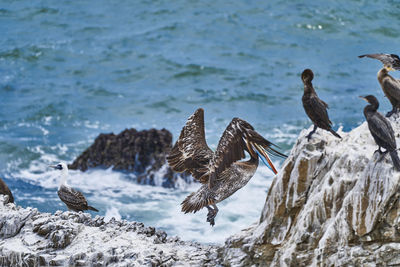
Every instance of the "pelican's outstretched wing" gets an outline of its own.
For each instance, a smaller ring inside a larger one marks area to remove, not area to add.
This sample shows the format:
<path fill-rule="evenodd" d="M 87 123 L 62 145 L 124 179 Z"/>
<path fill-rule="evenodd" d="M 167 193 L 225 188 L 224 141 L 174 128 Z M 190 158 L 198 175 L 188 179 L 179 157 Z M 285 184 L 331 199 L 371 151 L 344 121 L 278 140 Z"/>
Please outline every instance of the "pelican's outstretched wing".
<path fill-rule="evenodd" d="M 208 165 L 213 156 L 213 151 L 208 146 L 205 139 L 204 122 L 204 110 L 200 108 L 195 111 L 195 113 L 190 116 L 182 130 L 179 138 L 172 149 L 167 158 L 168 163 L 175 172 L 182 172 L 186 171 L 192 174 L 193 177 L 203 183 L 208 183 L 208 176 L 204 175 L 204 167 Z"/>
<path fill-rule="evenodd" d="M 359 58 L 366 57 L 377 59 L 379 60 L 385 65 L 391 66 L 393 69 L 400 70 L 400 59 L 398 55 L 394 54 L 387 54 L 379 53 L 377 54 L 370 54 L 360 55 Z"/>
<path fill-rule="evenodd" d="M 273 144 L 259 135 L 249 123 L 239 118 L 234 118 L 229 125 L 228 125 L 221 138 L 218 145 L 213 158 L 208 167 L 207 172 L 203 175 L 208 175 L 209 179 L 209 187 L 211 188 L 216 179 L 223 171 L 231 166 L 235 162 L 244 158 L 245 158 L 245 151 L 254 150 L 258 151 L 260 155 L 267 159 L 268 162 L 272 165 L 266 153 L 277 156 L 286 157 L 285 155 L 272 148 Z M 276 169 L 272 166 L 271 166 L 273 170 Z"/>

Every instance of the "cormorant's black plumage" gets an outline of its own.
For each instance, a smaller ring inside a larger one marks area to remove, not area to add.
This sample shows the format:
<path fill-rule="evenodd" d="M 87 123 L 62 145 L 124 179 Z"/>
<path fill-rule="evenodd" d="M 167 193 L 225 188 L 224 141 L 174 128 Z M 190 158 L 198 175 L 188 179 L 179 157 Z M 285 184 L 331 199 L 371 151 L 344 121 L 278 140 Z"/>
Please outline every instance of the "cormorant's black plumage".
<path fill-rule="evenodd" d="M 314 75 L 310 69 L 303 70 L 303 72 L 301 77 L 304 85 L 304 93 L 302 98 L 303 106 L 307 115 L 311 119 L 314 124 L 314 128 L 307 136 L 308 141 L 314 132 L 316 131 L 318 127 L 328 131 L 332 133 L 335 137 L 341 138 L 341 136 L 335 132 L 332 128 L 332 123 L 329 119 L 327 111 L 328 107 L 328 104 L 321 100 L 316 93 L 313 87 L 312 82 Z"/>
<path fill-rule="evenodd" d="M 369 103 L 364 109 L 364 115 L 367 121 L 370 132 L 379 148 L 376 150 L 381 153 L 385 153 L 389 152 L 393 162 L 395 168 L 400 172 L 400 160 L 397 154 L 397 150 L 395 137 L 393 129 L 389 121 L 380 113 L 377 110 L 379 106 L 379 103 L 375 96 L 371 95 L 367 95 L 369 96 L 361 97 Z M 385 152 L 381 152 L 381 146 L 387 150 Z"/>

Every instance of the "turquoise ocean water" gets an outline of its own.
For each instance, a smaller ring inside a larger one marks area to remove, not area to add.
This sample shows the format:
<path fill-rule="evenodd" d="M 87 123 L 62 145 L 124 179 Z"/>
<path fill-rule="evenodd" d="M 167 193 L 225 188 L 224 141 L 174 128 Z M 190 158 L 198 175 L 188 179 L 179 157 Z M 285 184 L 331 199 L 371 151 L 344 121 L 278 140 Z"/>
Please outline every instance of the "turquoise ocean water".
<path fill-rule="evenodd" d="M 377 60 L 356 58 L 360 54 L 377 52 L 400 53 L 400 3 L 396 1 L 196 1 L 100 1 L 0 1 L 0 134 L 0 174 L 12 190 L 19 205 L 37 207 L 40 211 L 51 212 L 65 208 L 56 195 L 58 177 L 46 165 L 60 161 L 70 162 L 91 143 L 99 133 L 118 132 L 130 126 L 139 129 L 166 128 L 172 132 L 175 140 L 187 118 L 198 106 L 205 109 L 206 133 L 210 147 L 215 148 L 222 132 L 233 117 L 239 117 L 248 121 L 263 135 L 280 146 L 288 153 L 298 133 L 311 125 L 301 105 L 302 84 L 299 76 L 303 69 L 310 68 L 315 72 L 314 84 L 319 94 L 330 106 L 329 114 L 337 129 L 341 125 L 346 132 L 363 122 L 362 108 L 364 104 L 357 96 L 372 93 L 381 99 L 381 112 L 391 109 L 375 77 L 381 65 Z M 258 220 L 273 175 L 263 166 L 246 187 L 220 205 L 220 211 L 214 229 L 205 223 L 205 210 L 192 216 L 179 213 L 179 204 L 189 192 L 197 189 L 197 184 L 174 190 L 134 184 L 134 176 L 109 170 L 96 169 L 85 173 L 71 172 L 70 184 L 83 191 L 94 206 L 101 210 L 100 215 L 113 216 L 131 220 L 139 220 L 166 230 L 170 235 L 179 234 L 184 239 L 205 242 L 221 242 L 228 236 Z"/>

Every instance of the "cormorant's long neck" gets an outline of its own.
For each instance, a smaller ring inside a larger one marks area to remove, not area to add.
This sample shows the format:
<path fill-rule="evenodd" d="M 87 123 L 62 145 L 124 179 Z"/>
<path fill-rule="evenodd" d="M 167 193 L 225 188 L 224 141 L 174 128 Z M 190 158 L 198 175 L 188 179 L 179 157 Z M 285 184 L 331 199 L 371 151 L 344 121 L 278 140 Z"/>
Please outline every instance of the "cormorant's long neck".
<path fill-rule="evenodd" d="M 390 76 L 388 77 L 392 77 L 388 74 L 388 70 L 384 67 L 381 69 L 380 69 L 377 75 L 378 81 L 381 82 L 384 78 Z"/>
<path fill-rule="evenodd" d="M 365 117 L 368 117 L 377 112 L 377 110 L 379 106 L 379 104 L 373 103 L 368 105 L 364 108 L 364 113 Z"/>
<path fill-rule="evenodd" d="M 60 179 L 59 189 L 62 186 L 68 186 L 67 181 L 68 174 L 68 170 L 63 170 L 65 169 L 61 170 Z"/>
<path fill-rule="evenodd" d="M 304 82 L 304 95 L 311 94 L 316 94 L 315 90 L 314 89 L 311 81 L 307 81 L 309 82 Z"/>

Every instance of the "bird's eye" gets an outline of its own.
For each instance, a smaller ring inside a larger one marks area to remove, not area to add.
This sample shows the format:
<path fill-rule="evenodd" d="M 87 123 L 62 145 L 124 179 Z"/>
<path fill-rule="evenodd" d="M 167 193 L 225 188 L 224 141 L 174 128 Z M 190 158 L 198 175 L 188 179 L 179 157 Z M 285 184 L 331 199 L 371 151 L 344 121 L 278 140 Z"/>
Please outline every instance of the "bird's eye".
<path fill-rule="evenodd" d="M 63 169 L 61 164 L 58 164 L 57 167 L 60 171 L 61 170 Z"/>

